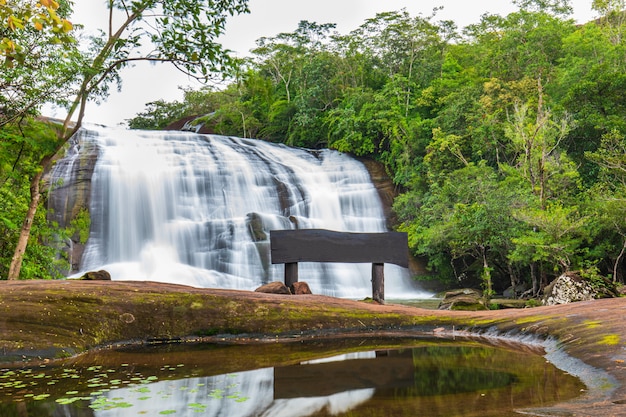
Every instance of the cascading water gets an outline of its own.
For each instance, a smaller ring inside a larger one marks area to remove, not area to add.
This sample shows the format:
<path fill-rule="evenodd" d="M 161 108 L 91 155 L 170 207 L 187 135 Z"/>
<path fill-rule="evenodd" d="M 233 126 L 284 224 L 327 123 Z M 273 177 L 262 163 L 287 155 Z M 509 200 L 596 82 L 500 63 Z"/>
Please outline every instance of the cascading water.
<path fill-rule="evenodd" d="M 97 162 L 91 180 L 91 232 L 80 266 L 81 271 L 104 269 L 110 272 L 113 279 L 171 282 L 201 287 L 253 289 L 264 283 L 283 280 L 283 265 L 271 265 L 269 257 L 269 231 L 274 229 L 319 228 L 342 231 L 381 232 L 386 230 L 380 199 L 363 165 L 349 156 L 331 150 L 313 151 L 292 148 L 256 140 L 181 132 L 148 132 L 91 126 L 78 132 L 77 147 L 99 149 Z M 353 298 L 371 296 L 371 266 L 363 264 L 335 264 L 301 263 L 300 280 L 308 283 L 314 293 Z M 404 269 L 391 265 L 385 265 L 387 297 L 416 297 L 416 291 Z"/>

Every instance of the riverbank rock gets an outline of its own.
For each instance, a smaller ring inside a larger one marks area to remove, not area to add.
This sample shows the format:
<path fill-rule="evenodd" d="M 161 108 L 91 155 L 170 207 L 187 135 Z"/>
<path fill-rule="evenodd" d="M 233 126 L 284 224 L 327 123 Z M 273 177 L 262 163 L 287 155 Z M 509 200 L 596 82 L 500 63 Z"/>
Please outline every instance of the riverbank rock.
<path fill-rule="evenodd" d="M 603 277 L 599 277 L 593 282 L 580 276 L 577 272 L 567 272 L 557 278 L 544 289 L 544 296 L 542 300 L 542 305 L 551 305 L 566 304 L 579 301 L 587 301 L 598 298 L 607 298 L 619 296 L 618 292 L 613 283 Z"/>
<path fill-rule="evenodd" d="M 528 290 L 528 286 L 523 283 L 515 286 L 516 287 L 510 286 L 504 290 L 503 295 L 503 297 L 511 299 L 515 299 L 526 291 Z"/>
<path fill-rule="evenodd" d="M 101 270 L 97 271 L 93 271 L 87 272 L 82 276 L 78 279 L 83 280 L 98 280 L 102 281 L 104 280 L 109 281 L 111 280 L 111 276 L 109 272 L 105 270 Z"/>
<path fill-rule="evenodd" d="M 294 282 L 290 287 L 291 293 L 295 295 L 307 295 L 312 294 L 312 293 L 309 286 L 306 282 Z"/>
<path fill-rule="evenodd" d="M 595 298 L 596 293 L 592 286 L 578 275 L 573 273 L 565 273 L 557 278 L 544 289 L 544 296 L 542 300 L 542 305 L 551 305 L 566 304 L 578 301 L 587 301 Z"/>
<path fill-rule="evenodd" d="M 488 309 L 484 302 L 482 294 L 480 291 L 473 289 L 465 288 L 467 289 L 459 289 L 446 292 L 438 308 L 440 310 L 454 310 L 471 311 L 488 310 Z"/>
<path fill-rule="evenodd" d="M 257 292 L 264 293 L 279 294 L 285 294 L 289 295 L 292 294 L 290 290 L 284 283 L 277 281 L 266 284 L 254 290 Z"/>

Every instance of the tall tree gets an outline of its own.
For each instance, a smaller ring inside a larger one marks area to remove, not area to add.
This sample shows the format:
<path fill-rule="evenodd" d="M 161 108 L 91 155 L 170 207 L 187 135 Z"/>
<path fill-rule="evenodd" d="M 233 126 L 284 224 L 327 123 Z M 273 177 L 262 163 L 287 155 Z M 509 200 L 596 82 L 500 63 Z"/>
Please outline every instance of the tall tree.
<path fill-rule="evenodd" d="M 180 70 L 200 79 L 207 79 L 216 72 L 222 72 L 233 63 L 222 46 L 217 43 L 217 38 L 224 30 L 227 16 L 247 12 L 247 0 L 214 1 L 210 0 L 174 0 L 165 2 L 154 0 L 139 0 L 128 3 L 123 0 L 108 0 L 106 4 L 108 12 L 108 30 L 91 39 L 91 46 L 83 58 L 80 77 L 68 110 L 68 114 L 58 135 L 58 142 L 54 151 L 43 156 L 40 161 L 40 169 L 31 179 L 31 199 L 8 274 L 8 279 L 18 279 L 22 261 L 29 239 L 31 227 L 41 195 L 40 183 L 43 173 L 49 166 L 54 156 L 81 126 L 86 106 L 89 100 L 107 95 L 109 85 L 113 82 L 121 83 L 120 70 L 136 61 L 163 62 L 171 63 Z"/>

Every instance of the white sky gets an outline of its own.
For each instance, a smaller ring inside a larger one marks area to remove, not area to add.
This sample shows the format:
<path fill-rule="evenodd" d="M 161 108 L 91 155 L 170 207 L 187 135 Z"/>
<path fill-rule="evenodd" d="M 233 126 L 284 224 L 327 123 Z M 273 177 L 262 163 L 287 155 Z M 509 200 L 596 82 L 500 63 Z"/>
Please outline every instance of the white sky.
<path fill-rule="evenodd" d="M 443 5 L 444 9 L 437 13 L 437 20 L 454 20 L 459 28 L 479 22 L 480 16 L 486 12 L 504 15 L 516 10 L 510 1 L 504 0 L 296 0 L 249 0 L 250 14 L 233 17 L 228 23 L 221 43 L 242 57 L 255 47 L 255 41 L 262 36 L 271 37 L 283 32 L 293 32 L 302 19 L 318 23 L 336 23 L 338 33 L 346 34 L 360 26 L 364 21 L 380 12 L 393 11 L 405 8 L 413 16 L 429 16 L 434 8 Z M 154 65 L 144 63 L 124 70 L 122 91 L 118 93 L 114 90 L 106 102 L 99 104 L 91 103 L 86 112 L 85 121 L 113 126 L 119 124 L 145 110 L 145 103 L 161 99 L 169 101 L 182 99 L 181 86 L 201 87 L 166 64 Z M 84 0 L 76 3 L 73 22 L 85 24 L 86 28 L 95 27 L 105 27 L 107 20 L 103 0 Z M 571 0 L 574 10 L 573 18 L 582 23 L 596 17 L 591 8 L 592 0 Z M 64 111 L 47 109 L 46 114 L 62 118 Z"/>

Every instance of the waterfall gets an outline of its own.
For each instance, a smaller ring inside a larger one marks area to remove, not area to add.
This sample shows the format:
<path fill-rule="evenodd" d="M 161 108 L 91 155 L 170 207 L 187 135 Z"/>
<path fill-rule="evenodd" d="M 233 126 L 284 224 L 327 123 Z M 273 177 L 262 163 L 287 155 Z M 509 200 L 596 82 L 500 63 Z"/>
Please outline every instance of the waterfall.
<path fill-rule="evenodd" d="M 316 151 L 292 148 L 257 140 L 182 132 L 139 131 L 90 126 L 78 132 L 77 147 L 99 150 L 91 181 L 91 231 L 80 265 L 80 271 L 106 269 L 116 280 L 146 280 L 178 283 L 193 286 L 252 290 L 264 283 L 283 280 L 284 265 L 271 265 L 269 257 L 269 231 L 274 229 L 313 228 L 360 232 L 386 232 L 381 201 L 364 165 L 347 155 L 331 150 Z M 353 298 L 371 296 L 371 265 L 362 264 L 300 263 L 300 280 L 308 283 L 314 293 Z M 386 298 L 416 296 L 416 291 L 405 269 L 385 264 Z M 78 158 L 71 151 L 68 158 Z"/>

